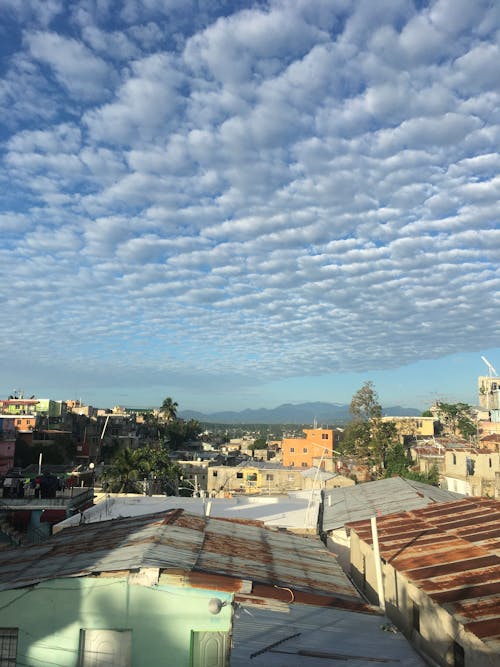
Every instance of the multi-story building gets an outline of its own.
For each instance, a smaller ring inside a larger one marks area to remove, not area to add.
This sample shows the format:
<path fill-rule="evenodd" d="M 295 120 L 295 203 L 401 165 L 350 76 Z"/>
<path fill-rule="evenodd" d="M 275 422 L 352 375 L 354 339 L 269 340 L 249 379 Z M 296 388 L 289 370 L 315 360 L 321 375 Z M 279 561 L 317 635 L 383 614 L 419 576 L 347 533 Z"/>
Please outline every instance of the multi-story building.
<path fill-rule="evenodd" d="M 454 448 L 447 448 L 445 455 L 445 464 L 442 476 L 442 486 L 449 490 L 471 496 L 481 496 L 500 497 L 500 453 L 474 447 L 458 447 Z"/>
<path fill-rule="evenodd" d="M 308 468 L 314 466 L 314 458 L 320 458 L 320 467 L 325 467 L 325 460 L 333 458 L 334 450 L 334 432 L 332 429 L 315 428 L 311 429 L 304 429 L 305 438 L 284 438 L 282 442 L 283 465 L 298 468 Z"/>
<path fill-rule="evenodd" d="M 0 400 L 0 414 L 15 417 L 15 427 L 17 431 L 31 431 L 36 427 L 38 418 L 36 411 L 36 405 L 40 402 L 36 399 L 9 398 L 5 400 Z"/>
<path fill-rule="evenodd" d="M 398 416 L 385 416 L 381 418 L 383 422 L 387 422 L 395 424 L 400 441 L 404 443 L 410 440 L 415 440 L 419 438 L 432 437 L 434 434 L 434 425 L 435 421 L 434 417 Z"/>
<path fill-rule="evenodd" d="M 478 385 L 479 405 L 486 410 L 499 409 L 500 407 L 500 377 L 496 376 L 478 376 Z"/>

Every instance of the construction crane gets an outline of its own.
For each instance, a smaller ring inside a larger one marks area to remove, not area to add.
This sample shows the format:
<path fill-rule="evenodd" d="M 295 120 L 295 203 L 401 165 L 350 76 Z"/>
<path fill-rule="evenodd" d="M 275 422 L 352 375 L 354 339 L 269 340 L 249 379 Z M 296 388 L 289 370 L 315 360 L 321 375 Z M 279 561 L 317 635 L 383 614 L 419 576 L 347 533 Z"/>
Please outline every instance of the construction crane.
<path fill-rule="evenodd" d="M 485 356 L 480 356 L 483 361 L 487 366 L 489 370 L 489 376 L 490 378 L 495 377 L 497 377 L 497 373 L 495 369 L 491 363 L 487 360 Z"/>

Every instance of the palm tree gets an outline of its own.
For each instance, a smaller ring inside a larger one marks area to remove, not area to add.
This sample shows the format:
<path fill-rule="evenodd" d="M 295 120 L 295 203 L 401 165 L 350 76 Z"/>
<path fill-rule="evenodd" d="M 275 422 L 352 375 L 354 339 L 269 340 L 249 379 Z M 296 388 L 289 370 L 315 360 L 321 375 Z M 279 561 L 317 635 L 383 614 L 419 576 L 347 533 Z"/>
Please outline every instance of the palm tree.
<path fill-rule="evenodd" d="M 123 449 L 118 452 L 112 463 L 111 474 L 111 480 L 112 488 L 117 488 L 119 493 L 138 492 L 138 487 L 137 482 L 139 473 L 135 453 L 129 449 Z"/>
<path fill-rule="evenodd" d="M 165 418 L 167 422 L 171 422 L 176 420 L 177 416 L 177 411 L 178 403 L 174 401 L 171 397 L 166 397 L 163 401 L 160 412 Z"/>

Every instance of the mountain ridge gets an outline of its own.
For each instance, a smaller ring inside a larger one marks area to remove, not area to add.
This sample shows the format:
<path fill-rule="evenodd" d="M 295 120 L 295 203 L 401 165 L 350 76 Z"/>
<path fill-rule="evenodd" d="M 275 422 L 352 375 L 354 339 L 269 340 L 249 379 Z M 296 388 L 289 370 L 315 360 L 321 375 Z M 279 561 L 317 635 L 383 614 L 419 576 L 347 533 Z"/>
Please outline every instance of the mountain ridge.
<path fill-rule="evenodd" d="M 206 413 L 190 410 L 179 411 L 179 416 L 185 420 L 194 419 L 204 423 L 253 424 L 300 424 L 313 423 L 315 419 L 319 423 L 326 423 L 331 424 L 336 422 L 343 423 L 349 421 L 351 417 L 348 404 L 344 404 L 321 402 L 306 402 L 297 404 L 285 403 L 271 409 L 265 408 L 253 409 L 249 408 L 239 411 L 221 411 Z M 400 416 L 421 416 L 421 410 L 399 406 L 389 406 L 383 409 L 383 415 Z"/>

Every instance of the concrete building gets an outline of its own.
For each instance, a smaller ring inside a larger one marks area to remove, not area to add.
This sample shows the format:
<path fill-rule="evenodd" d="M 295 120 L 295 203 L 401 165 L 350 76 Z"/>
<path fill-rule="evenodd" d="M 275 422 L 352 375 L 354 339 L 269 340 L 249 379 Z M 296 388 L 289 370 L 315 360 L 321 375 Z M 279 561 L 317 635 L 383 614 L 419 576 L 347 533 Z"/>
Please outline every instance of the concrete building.
<path fill-rule="evenodd" d="M 493 409 L 500 409 L 500 377 L 496 376 L 478 376 L 478 389 L 479 405 L 483 408 L 489 411 Z"/>
<path fill-rule="evenodd" d="M 421 438 L 432 437 L 434 433 L 435 418 L 431 417 L 401 416 L 385 416 L 381 418 L 383 422 L 393 423 L 396 427 L 399 439 L 403 443 Z"/>
<path fill-rule="evenodd" d="M 500 498 L 500 452 L 471 446 L 466 448 L 462 447 L 447 448 L 445 455 L 445 463 L 442 475 L 442 486 L 450 490 L 470 496 L 486 496 Z"/>
<path fill-rule="evenodd" d="M 258 494 L 263 493 L 274 494 L 303 489 L 301 470 L 291 467 L 286 467 L 278 463 L 270 462 L 246 461 L 234 466 L 211 466 L 207 471 L 207 491 L 209 495 L 229 496 L 234 493 L 249 494 Z"/>
<path fill-rule="evenodd" d="M 287 467 L 301 468 L 309 468 L 313 466 L 313 462 L 315 458 L 326 459 L 331 459 L 334 454 L 334 431 L 330 429 L 314 428 L 312 429 L 304 429 L 304 438 L 283 438 L 282 445 L 283 465 Z M 322 460 L 321 467 L 324 467 Z"/>
<path fill-rule="evenodd" d="M 376 518 L 380 558 L 375 558 L 371 522 L 366 520 L 348 524 L 351 534 L 351 576 L 372 603 L 382 603 L 388 616 L 434 665 L 462 667 L 498 667 L 500 663 L 500 558 L 498 554 L 500 539 L 500 501 L 483 498 L 469 498 L 447 503 L 432 504 L 425 508 Z"/>
<path fill-rule="evenodd" d="M 237 667 L 248 664 L 267 665 L 283 664 L 283 649 L 287 652 L 286 665 L 315 665 L 318 648 L 343 660 L 357 658 L 354 664 L 369 665 L 378 657 L 391 667 L 401 664 L 422 667 L 422 662 L 401 636 L 392 636 L 379 629 L 387 620 L 361 598 L 332 556 L 319 541 L 230 521 L 189 515 L 180 510 L 84 525 L 65 530 L 41 546 L 0 552 L 0 632 L 4 658 L 13 664 L 126 667 L 155 667 L 167 663 L 176 667 Z M 307 624 L 317 629 L 320 621 L 323 625 L 322 638 L 304 632 Z M 231 655 L 231 634 L 234 629 L 238 637 L 238 651 Z M 360 627 L 364 630 L 366 637 L 354 639 Z M 258 624 L 252 610 L 260 610 Z M 343 626 L 340 636 L 336 624 Z"/>

